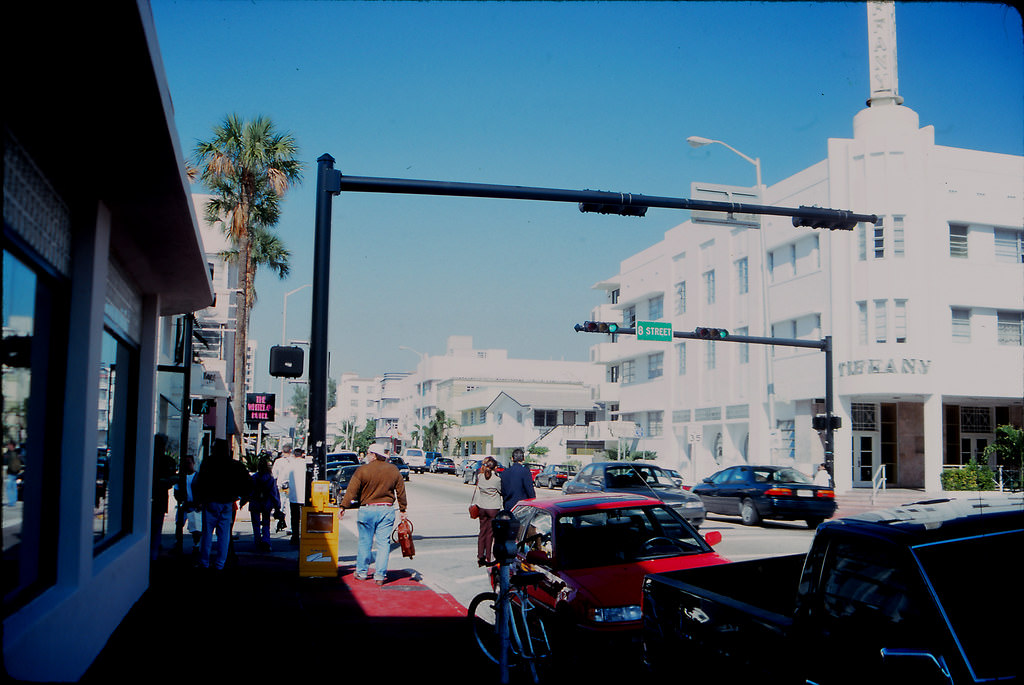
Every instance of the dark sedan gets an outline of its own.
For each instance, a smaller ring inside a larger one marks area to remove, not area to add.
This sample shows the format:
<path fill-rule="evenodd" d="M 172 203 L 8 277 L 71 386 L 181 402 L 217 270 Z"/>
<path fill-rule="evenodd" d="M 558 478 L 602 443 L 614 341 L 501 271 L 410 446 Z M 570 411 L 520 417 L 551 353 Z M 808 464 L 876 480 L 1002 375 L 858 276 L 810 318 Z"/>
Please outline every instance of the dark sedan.
<path fill-rule="evenodd" d="M 659 467 L 648 463 L 621 461 L 614 462 L 596 462 L 583 467 L 576 477 L 566 482 L 563 487 L 563 494 L 610 492 L 620 492 L 632 494 L 641 494 L 659 499 L 673 508 L 693 526 L 698 527 L 703 523 L 706 514 L 704 505 L 699 497 L 678 487 L 667 473 Z"/>
<path fill-rule="evenodd" d="M 823 521 L 833 516 L 837 507 L 833 488 L 814 484 L 810 477 L 791 467 L 742 465 L 728 468 L 714 474 L 692 489 L 701 497 L 708 512 L 740 517 L 745 525 L 756 525 L 763 519 L 804 520 L 810 528 L 815 528 Z"/>
<path fill-rule="evenodd" d="M 564 464 L 553 464 L 547 466 L 534 477 L 535 487 L 547 487 L 551 489 L 561 487 L 571 478 L 576 474 L 577 470 L 575 466 Z"/>
<path fill-rule="evenodd" d="M 339 467 L 336 471 L 330 483 L 331 494 L 335 502 L 340 502 L 345 492 L 354 473 L 361 466 L 358 464 L 346 464 Z"/>

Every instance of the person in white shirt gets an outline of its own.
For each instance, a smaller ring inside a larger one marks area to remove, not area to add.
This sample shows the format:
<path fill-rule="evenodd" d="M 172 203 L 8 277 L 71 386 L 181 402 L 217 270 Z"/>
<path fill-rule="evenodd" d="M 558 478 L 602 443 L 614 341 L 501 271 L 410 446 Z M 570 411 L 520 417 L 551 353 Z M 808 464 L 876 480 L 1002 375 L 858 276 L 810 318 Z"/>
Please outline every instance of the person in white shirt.
<path fill-rule="evenodd" d="M 814 482 L 816 485 L 831 486 L 831 480 L 825 464 L 821 462 L 814 477 Z"/>

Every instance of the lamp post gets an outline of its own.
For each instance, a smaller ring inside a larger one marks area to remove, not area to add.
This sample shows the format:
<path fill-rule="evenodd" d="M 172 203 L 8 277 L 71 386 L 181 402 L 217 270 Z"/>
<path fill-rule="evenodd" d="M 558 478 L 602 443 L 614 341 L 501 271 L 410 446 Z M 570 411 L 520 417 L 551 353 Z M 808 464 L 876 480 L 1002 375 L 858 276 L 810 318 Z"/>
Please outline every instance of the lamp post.
<path fill-rule="evenodd" d="M 762 300 L 763 337 L 772 337 L 769 311 L 768 280 L 766 264 L 767 258 L 766 241 L 762 216 L 758 214 L 758 222 L 760 249 L 760 265 Z M 765 346 L 765 370 L 768 419 L 769 461 L 773 462 L 773 445 L 776 429 L 774 415 L 774 382 L 771 346 Z M 691 147 L 697 148 L 712 144 L 722 145 L 754 166 L 756 174 L 756 184 L 759 202 L 764 202 L 764 189 L 762 183 L 761 164 L 759 158 L 752 158 L 723 141 L 697 136 L 689 136 L 687 141 Z"/>
<path fill-rule="evenodd" d="M 286 335 L 287 315 L 287 305 L 288 297 L 306 288 L 312 287 L 311 284 L 305 284 L 284 294 L 283 301 L 282 333 L 281 346 L 287 345 Z M 283 412 L 287 406 L 284 397 L 284 378 L 282 377 L 280 381 L 280 396 L 279 405 Z"/>

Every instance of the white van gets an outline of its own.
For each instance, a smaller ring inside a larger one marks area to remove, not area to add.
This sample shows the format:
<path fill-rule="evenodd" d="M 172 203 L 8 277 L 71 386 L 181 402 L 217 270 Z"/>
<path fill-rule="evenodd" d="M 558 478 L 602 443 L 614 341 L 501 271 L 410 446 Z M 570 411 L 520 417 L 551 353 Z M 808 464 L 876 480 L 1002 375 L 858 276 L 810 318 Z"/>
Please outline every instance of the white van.
<path fill-rule="evenodd" d="M 405 448 L 400 455 L 408 465 L 411 471 L 415 473 L 423 473 L 427 470 L 426 458 L 423 450 L 418 448 Z"/>

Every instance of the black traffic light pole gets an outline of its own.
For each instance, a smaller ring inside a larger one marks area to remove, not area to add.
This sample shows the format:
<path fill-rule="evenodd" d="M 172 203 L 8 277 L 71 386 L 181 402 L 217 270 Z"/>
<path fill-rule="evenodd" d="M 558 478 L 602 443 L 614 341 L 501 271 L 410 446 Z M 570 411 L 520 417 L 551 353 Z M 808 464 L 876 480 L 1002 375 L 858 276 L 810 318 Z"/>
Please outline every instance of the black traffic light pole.
<path fill-rule="evenodd" d="M 825 355 L 825 410 L 826 414 L 825 437 L 825 460 L 827 469 L 834 482 L 834 437 L 835 423 L 833 419 L 833 385 L 832 336 L 827 336 L 820 340 L 810 340 L 756 336 L 736 335 L 729 333 L 723 329 L 711 329 L 700 327 L 693 332 L 673 331 L 673 338 L 689 339 L 710 341 L 744 343 L 803 348 L 821 350 Z M 636 335 L 636 328 L 615 327 L 614 331 L 606 330 L 587 330 L 588 326 L 577 324 L 574 329 L 578 332 L 601 332 L 614 335 L 622 334 Z M 721 331 L 724 337 L 710 337 L 698 331 Z M 587 322 L 601 324 L 602 322 Z M 770 426 L 770 430 L 775 428 Z"/>
<path fill-rule="evenodd" d="M 318 158 L 314 250 L 313 295 L 310 345 L 309 402 L 309 424 L 308 441 L 312 450 L 314 467 L 322 475 L 326 466 L 327 365 L 331 215 L 333 196 L 345 191 L 356 192 L 449 196 L 579 203 L 579 211 L 638 216 L 644 216 L 648 207 L 784 216 L 792 216 L 794 226 L 850 230 L 859 222 L 876 223 L 877 215 L 856 214 L 850 211 L 804 206 L 794 208 L 652 196 L 637 194 L 587 190 L 579 191 L 517 186 L 369 177 L 345 176 L 334 168 L 334 158 L 327 153 Z"/>

